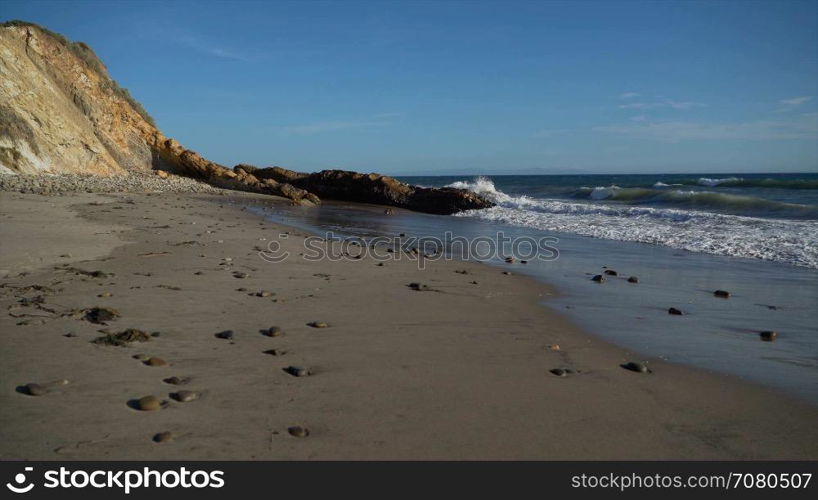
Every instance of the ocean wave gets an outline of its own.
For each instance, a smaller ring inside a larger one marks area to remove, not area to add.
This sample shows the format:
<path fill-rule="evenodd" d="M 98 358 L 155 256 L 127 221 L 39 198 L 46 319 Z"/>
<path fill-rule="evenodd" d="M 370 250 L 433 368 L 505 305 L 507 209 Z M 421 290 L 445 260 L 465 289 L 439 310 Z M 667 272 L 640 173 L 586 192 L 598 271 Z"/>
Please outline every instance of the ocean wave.
<path fill-rule="evenodd" d="M 673 189 L 632 187 L 624 188 L 615 186 L 589 188 L 585 187 L 581 188 L 574 193 L 574 198 L 584 198 L 597 201 L 605 200 L 635 204 L 649 204 L 679 208 L 704 209 L 737 215 L 797 218 L 805 219 L 810 218 L 818 219 L 818 209 L 814 206 L 789 203 L 749 196 L 715 192 Z"/>
<path fill-rule="evenodd" d="M 727 178 L 699 178 L 696 184 L 709 187 L 731 187 L 754 188 L 802 189 L 818 189 L 818 180 L 810 179 L 776 179 L 772 178 L 758 179 L 748 179 L 736 177 L 729 177 Z"/>
<path fill-rule="evenodd" d="M 818 221 L 801 221 L 759 218 L 699 211 L 605 203 L 579 202 L 511 196 L 497 190 L 490 179 L 480 178 L 470 182 L 459 182 L 449 186 L 473 190 L 498 203 L 494 208 L 461 212 L 457 216 L 472 217 L 516 226 L 529 227 L 541 230 L 570 233 L 599 238 L 655 244 L 697 252 L 738 257 L 757 258 L 818 269 Z M 601 189 L 611 191 L 615 186 Z M 688 196 L 684 191 L 680 196 Z"/>

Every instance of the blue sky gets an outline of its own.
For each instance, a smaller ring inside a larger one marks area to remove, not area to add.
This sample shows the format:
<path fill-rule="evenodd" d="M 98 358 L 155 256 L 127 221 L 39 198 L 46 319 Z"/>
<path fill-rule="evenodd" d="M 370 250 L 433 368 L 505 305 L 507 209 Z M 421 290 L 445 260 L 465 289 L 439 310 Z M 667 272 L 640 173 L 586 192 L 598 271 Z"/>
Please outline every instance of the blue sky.
<path fill-rule="evenodd" d="M 231 166 L 241 162 L 306 170 L 341 168 L 397 174 L 428 173 L 621 173 L 818 171 L 818 2 L 512 2 L 129 2 L 3 2 L 2 17 L 29 20 L 91 45 L 107 65 L 112 76 L 146 106 L 164 133 L 215 161 Z"/>

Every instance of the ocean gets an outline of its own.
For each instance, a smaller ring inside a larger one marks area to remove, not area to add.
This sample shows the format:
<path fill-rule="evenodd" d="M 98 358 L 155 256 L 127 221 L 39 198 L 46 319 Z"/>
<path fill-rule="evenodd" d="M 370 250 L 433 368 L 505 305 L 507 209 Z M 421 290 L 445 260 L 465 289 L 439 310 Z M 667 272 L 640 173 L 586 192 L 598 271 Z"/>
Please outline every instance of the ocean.
<path fill-rule="evenodd" d="M 627 175 L 400 177 L 404 181 L 419 185 L 464 187 L 485 194 L 498 204 L 494 208 L 445 216 L 396 210 L 394 216 L 384 216 L 382 208 L 360 204 L 327 201 L 319 207 L 296 207 L 274 204 L 247 207 L 273 220 L 322 235 L 369 237 L 399 235 L 442 238 L 448 233 L 473 240 L 502 234 L 511 239 L 553 237 L 559 258 L 506 264 L 501 257 L 515 253 L 506 247 L 486 263 L 555 285 L 559 293 L 544 299 L 543 305 L 560 311 L 593 335 L 626 348 L 645 359 L 659 358 L 733 376 L 778 389 L 818 405 L 818 174 L 752 174 L 700 175 Z M 600 285 L 589 278 L 611 268 L 619 273 Z M 775 342 L 761 342 L 758 332 L 772 329 L 780 335 Z M 712 296 L 717 288 L 731 292 L 729 300 Z M 683 310 L 684 316 L 668 315 L 670 306 Z M 627 283 L 629 276 L 638 276 L 639 284 Z"/>

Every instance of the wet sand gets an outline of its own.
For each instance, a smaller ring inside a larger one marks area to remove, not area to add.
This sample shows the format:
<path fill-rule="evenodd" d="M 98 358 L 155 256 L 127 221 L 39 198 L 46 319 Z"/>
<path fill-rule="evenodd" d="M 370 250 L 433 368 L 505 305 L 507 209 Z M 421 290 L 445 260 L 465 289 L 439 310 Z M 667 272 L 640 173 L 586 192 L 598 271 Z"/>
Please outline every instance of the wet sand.
<path fill-rule="evenodd" d="M 0 269 L 9 270 L 0 287 L 0 459 L 741 459 L 818 458 L 818 409 L 783 395 L 730 378 L 638 356 L 590 336 L 539 302 L 555 291 L 535 281 L 480 264 L 438 261 L 423 270 L 407 258 L 377 266 L 373 259 L 310 262 L 302 259 L 304 233 L 267 222 L 226 203 L 227 197 L 200 195 L 91 194 L 57 197 L 0 193 Z M 130 328 L 144 331 L 150 339 L 123 347 L 91 343 L 98 337 Z M 292 255 L 282 263 L 264 262 L 257 252 L 274 240 Z M 112 308 L 119 316 L 100 325 L 88 321 L 92 307 Z M 627 361 L 646 361 L 653 373 L 643 375 L 619 367 Z M 159 410 L 139 411 L 135 401 L 151 394 L 159 400 Z M 42 385 L 43 395 L 24 395 L 27 382 Z M 563 378 L 549 373 L 555 367 L 573 371 Z M 156 443 L 155 435 L 169 431 L 172 439 Z M 274 326 L 281 328 L 278 337 L 260 333 Z M 432 290 L 414 291 L 408 284 L 423 283 Z M 314 321 L 328 323 L 328 328 L 309 327 Z M 183 386 L 164 382 L 178 376 Z"/>

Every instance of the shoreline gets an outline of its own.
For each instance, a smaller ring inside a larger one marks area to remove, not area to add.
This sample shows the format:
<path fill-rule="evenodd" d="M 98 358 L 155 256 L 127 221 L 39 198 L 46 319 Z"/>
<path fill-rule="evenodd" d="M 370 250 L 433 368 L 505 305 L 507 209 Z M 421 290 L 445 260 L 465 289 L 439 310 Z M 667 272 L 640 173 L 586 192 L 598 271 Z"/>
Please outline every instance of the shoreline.
<path fill-rule="evenodd" d="M 477 262 L 438 262 L 424 272 L 411 268 L 415 263 L 388 262 L 381 270 L 371 262 L 310 262 L 262 263 L 252 249 L 262 237 L 291 232 L 282 245 L 298 250 L 302 231 L 264 221 L 224 202 L 222 209 L 207 195 L 78 195 L 82 219 L 116 228 L 115 222 L 129 228 L 108 257 L 86 260 L 82 265 L 116 270 L 111 281 L 71 277 L 43 268 L 22 279 L 60 280 L 65 290 L 45 299 L 69 308 L 112 303 L 123 316 L 110 325 L 113 330 L 129 327 L 162 330 L 160 338 L 132 348 L 100 347 L 88 343 L 101 327 L 66 317 L 21 327 L 4 317 L 2 421 L 5 425 L 2 458 L 164 458 L 535 459 L 608 458 L 623 459 L 816 458 L 818 433 L 812 426 L 818 410 L 773 390 L 730 377 L 651 359 L 652 375 L 635 374 L 617 366 L 638 357 L 582 329 L 540 301 L 543 293 L 554 292 L 548 284 Z M 190 387 L 202 392 L 201 399 L 186 404 L 170 400 L 161 375 L 192 376 Z M 13 392 L 16 384 L 67 378 L 71 383 L 39 398 Z M 169 399 L 167 408 L 157 412 L 134 412 L 124 404 L 144 391 Z M 23 199 L 48 213 L 45 197 L 0 193 L 5 212 L 13 213 Z M 168 367 L 144 367 L 130 355 L 153 350 L 171 363 Z M 313 377 L 292 377 L 280 371 L 292 362 L 311 365 Z M 286 334 L 279 339 L 262 336 L 257 330 L 280 321 Z M 153 443 L 150 436 L 167 428 L 179 436 L 172 443 Z M 286 432 L 290 425 L 307 425 L 312 434 L 296 439 Z M 234 327 L 235 344 L 212 337 L 218 331 Z M 439 291 L 411 291 L 405 285 L 418 280 Z M 263 286 L 276 294 L 267 298 L 246 295 Z M 306 321 L 328 321 L 330 329 L 309 329 Z M 548 373 L 555 367 L 577 371 L 564 378 Z M 279 357 L 259 353 L 280 345 L 287 353 Z M 95 298 L 93 292 L 113 290 L 108 299 Z M 143 288 L 130 291 L 120 279 L 124 278 Z M 230 199 L 251 199 L 257 196 L 231 193 Z M 77 338 L 62 338 L 66 329 L 75 330 Z M 5 294 L 2 305 L 11 305 L 15 297 Z M 106 384 L 98 381 L 105 373 L 114 378 Z M 248 273 L 247 278 L 235 279 L 232 272 Z M 202 321 L 205 313 L 220 321 Z M 56 424 L 48 414 L 62 415 Z M 43 367 L 42 355 L 53 361 Z"/>

